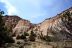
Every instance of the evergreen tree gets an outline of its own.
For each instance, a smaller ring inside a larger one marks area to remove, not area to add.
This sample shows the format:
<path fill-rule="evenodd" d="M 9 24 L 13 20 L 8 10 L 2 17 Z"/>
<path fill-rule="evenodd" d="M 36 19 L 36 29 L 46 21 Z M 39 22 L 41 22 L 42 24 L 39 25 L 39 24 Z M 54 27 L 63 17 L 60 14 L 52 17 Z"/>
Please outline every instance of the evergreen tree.
<path fill-rule="evenodd" d="M 4 13 L 5 12 L 0 10 L 0 45 L 5 43 L 14 42 L 14 40 L 10 37 L 8 35 L 6 29 L 4 25 L 5 24 L 2 19 L 2 17 Z"/>
<path fill-rule="evenodd" d="M 29 39 L 31 41 L 35 41 L 36 34 L 32 31 L 31 31 Z"/>

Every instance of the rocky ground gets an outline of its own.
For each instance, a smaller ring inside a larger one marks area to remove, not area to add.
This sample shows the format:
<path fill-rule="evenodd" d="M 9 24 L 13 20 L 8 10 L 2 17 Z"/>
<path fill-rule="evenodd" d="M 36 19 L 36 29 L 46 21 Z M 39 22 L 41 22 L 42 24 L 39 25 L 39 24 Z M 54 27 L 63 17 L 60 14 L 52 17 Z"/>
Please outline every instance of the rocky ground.
<path fill-rule="evenodd" d="M 8 44 L 6 43 L 6 45 L 3 47 L 2 48 L 72 48 L 72 41 L 67 41 L 67 42 L 44 42 L 44 41 L 35 41 L 35 42 L 30 42 L 29 40 L 28 42 L 17 42 L 17 43 L 9 43 Z M 0 48 L 1 48 L 1 47 Z"/>

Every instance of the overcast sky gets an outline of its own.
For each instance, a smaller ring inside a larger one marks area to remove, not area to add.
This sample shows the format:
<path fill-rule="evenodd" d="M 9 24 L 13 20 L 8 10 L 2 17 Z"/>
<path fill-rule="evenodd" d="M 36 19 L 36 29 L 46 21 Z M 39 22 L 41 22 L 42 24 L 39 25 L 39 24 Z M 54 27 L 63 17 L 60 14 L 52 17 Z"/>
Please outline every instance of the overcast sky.
<path fill-rule="evenodd" d="M 0 9 L 4 10 L 6 14 L 11 15 L 17 15 L 22 18 L 25 19 L 29 20 L 33 23 L 37 23 L 41 22 L 47 18 L 52 17 L 61 12 L 67 9 L 72 6 L 72 0 L 0 0 Z"/>

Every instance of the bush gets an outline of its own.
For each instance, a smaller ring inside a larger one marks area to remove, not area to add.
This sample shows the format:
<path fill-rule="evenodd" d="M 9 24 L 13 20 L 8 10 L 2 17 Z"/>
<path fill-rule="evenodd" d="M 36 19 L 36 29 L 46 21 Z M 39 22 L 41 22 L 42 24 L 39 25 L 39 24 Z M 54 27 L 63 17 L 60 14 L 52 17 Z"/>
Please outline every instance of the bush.
<path fill-rule="evenodd" d="M 24 41 L 28 41 L 27 40 L 26 36 L 30 36 L 29 35 L 27 32 L 23 32 L 25 33 L 20 36 L 19 35 L 15 38 L 18 39 L 23 39 Z"/>
<path fill-rule="evenodd" d="M 26 32 L 25 31 L 23 35 L 25 36 L 29 36 L 30 35 Z"/>
<path fill-rule="evenodd" d="M 17 39 L 21 39 L 21 36 L 18 35 L 16 38 Z"/>
<path fill-rule="evenodd" d="M 36 34 L 32 31 L 31 32 L 29 38 L 30 41 L 35 41 Z"/>
<path fill-rule="evenodd" d="M 26 39 L 26 37 L 27 36 L 23 35 L 22 34 L 21 39 Z"/>

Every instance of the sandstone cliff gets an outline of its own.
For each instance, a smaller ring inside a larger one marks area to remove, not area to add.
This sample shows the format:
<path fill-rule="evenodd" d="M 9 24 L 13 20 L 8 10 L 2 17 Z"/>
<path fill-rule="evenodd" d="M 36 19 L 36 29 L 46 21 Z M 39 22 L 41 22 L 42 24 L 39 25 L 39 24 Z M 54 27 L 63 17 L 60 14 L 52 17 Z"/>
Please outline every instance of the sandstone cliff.
<path fill-rule="evenodd" d="M 68 39 L 71 40 L 72 38 L 72 7 L 70 8 L 55 16 L 51 18 L 47 19 L 40 23 L 35 25 L 35 24 L 30 23 L 30 21 L 23 19 L 19 18 L 21 17 L 15 16 L 8 16 L 8 15 L 3 17 L 4 23 L 5 21 L 5 25 L 8 29 L 10 33 L 11 32 L 17 35 L 18 34 L 22 34 L 24 32 L 30 32 L 32 29 L 37 35 L 38 36 L 42 35 L 44 37 L 45 36 L 49 36 L 57 38 L 59 38 L 59 40 L 64 40 Z"/>
<path fill-rule="evenodd" d="M 41 34 L 44 36 L 55 36 L 55 37 L 60 39 L 58 40 L 62 40 L 66 39 L 64 40 L 68 39 L 72 39 L 72 7 L 68 9 L 57 15 L 51 18 L 45 20 L 36 26 L 39 26 L 35 28 L 38 28 L 38 32 L 41 36 Z"/>
<path fill-rule="evenodd" d="M 33 25 L 35 24 L 30 23 L 30 21 L 23 19 L 15 15 L 7 15 L 2 17 L 4 22 L 5 22 L 5 26 L 7 29 L 9 34 L 19 34 L 25 32 L 26 32 L 35 26 Z"/>

